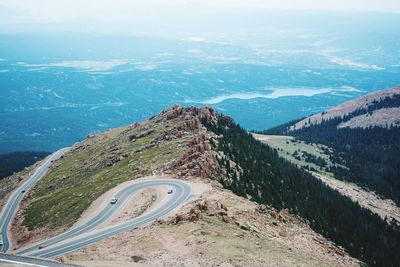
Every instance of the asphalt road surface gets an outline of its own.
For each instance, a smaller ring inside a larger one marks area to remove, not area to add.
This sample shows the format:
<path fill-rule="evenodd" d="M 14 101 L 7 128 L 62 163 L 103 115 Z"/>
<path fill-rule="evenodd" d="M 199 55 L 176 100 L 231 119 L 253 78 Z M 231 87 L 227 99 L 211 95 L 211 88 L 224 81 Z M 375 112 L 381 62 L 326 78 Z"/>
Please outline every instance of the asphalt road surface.
<path fill-rule="evenodd" d="M 40 259 L 22 256 L 18 256 L 14 255 L 0 253 L 0 266 L 4 265 L 6 266 L 19 267 L 24 266 L 45 267 L 82 267 L 82 266 L 70 264 L 56 262 L 56 261 L 45 259 Z"/>

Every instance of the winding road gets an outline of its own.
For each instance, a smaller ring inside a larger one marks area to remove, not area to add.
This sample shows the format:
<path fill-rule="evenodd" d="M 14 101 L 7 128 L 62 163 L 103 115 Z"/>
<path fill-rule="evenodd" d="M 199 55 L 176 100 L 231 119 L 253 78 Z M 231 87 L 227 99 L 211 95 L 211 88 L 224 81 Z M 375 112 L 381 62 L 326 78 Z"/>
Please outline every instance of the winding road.
<path fill-rule="evenodd" d="M 8 235 L 9 228 L 12 221 L 19 206 L 21 201 L 28 190 L 32 188 L 35 184 L 38 181 L 46 174 L 53 161 L 59 158 L 66 152 L 71 148 L 64 148 L 55 152 L 45 159 L 45 160 L 36 170 L 32 176 L 28 179 L 18 188 L 12 193 L 7 202 L 4 206 L 0 215 L 0 229 L 2 246 L 0 252 L 7 252 L 12 245 Z"/>
<path fill-rule="evenodd" d="M 40 241 L 16 251 L 16 255 L 24 255 L 45 258 L 51 258 L 69 253 L 80 249 L 100 240 L 104 239 L 117 234 L 149 224 L 158 219 L 165 217 L 184 203 L 190 198 L 192 193 L 190 185 L 180 180 L 172 179 L 150 179 L 148 180 L 141 180 L 133 184 L 128 185 L 123 188 L 114 195 L 118 200 L 115 204 L 108 204 L 85 223 L 49 239 Z M 154 208 L 137 217 L 121 223 L 105 226 L 117 212 L 121 210 L 132 196 L 142 190 L 149 187 L 158 187 L 160 186 L 166 186 L 172 190 L 172 194 L 168 194 L 166 198 Z M 41 178 L 45 175 L 52 161 L 58 158 L 70 148 L 66 148 L 58 151 L 51 155 L 36 171 L 28 180 L 11 195 L 0 216 L 1 230 L 4 245 L 2 251 L 7 252 L 12 246 L 9 240 L 8 235 L 10 224 L 21 201 L 25 192 L 29 189 Z"/>

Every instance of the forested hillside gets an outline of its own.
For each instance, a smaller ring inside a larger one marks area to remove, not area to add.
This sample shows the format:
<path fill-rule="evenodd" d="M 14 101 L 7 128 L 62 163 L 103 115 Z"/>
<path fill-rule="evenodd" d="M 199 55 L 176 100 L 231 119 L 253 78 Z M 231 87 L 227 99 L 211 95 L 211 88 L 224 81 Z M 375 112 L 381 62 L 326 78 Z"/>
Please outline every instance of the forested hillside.
<path fill-rule="evenodd" d="M 394 117 L 393 122 L 385 127 L 371 126 L 363 128 L 361 127 L 353 128 L 340 126 L 361 115 L 370 114 L 383 109 L 396 107 L 400 107 L 400 95 L 394 95 L 384 98 L 379 101 L 375 100 L 371 101 L 367 107 L 360 108 L 342 117 L 337 117 L 327 120 L 323 120 L 317 124 L 310 123 L 305 127 L 297 128 L 286 125 L 265 131 L 264 133 L 273 134 L 289 134 L 304 140 L 327 145 L 334 148 L 331 158 L 332 162 L 346 166 L 346 168 L 336 167 L 331 169 L 337 179 L 344 180 L 356 183 L 371 190 L 375 191 L 384 197 L 392 199 L 399 205 L 400 200 L 400 126 L 395 123 L 398 118 Z"/>
<path fill-rule="evenodd" d="M 0 179 L 8 176 L 25 168 L 26 167 L 31 165 L 37 161 L 47 156 L 50 153 L 44 152 L 13 152 L 15 153 L 0 154 Z"/>
<path fill-rule="evenodd" d="M 348 198 L 331 189 L 306 172 L 299 169 L 285 160 L 279 157 L 277 151 L 257 141 L 248 133 L 229 118 L 224 116 L 220 116 L 217 122 L 202 121 L 204 125 L 210 130 L 219 136 L 218 141 L 214 145 L 214 149 L 221 151 L 228 156 L 218 159 L 219 164 L 225 168 L 231 178 L 230 180 L 221 180 L 224 186 L 243 196 L 249 196 L 257 202 L 271 205 L 278 209 L 286 208 L 291 212 L 307 220 L 313 229 L 348 250 L 351 255 L 358 258 L 372 266 L 400 266 L 400 228 L 394 222 L 388 224 L 369 211 L 362 208 Z"/>
<path fill-rule="evenodd" d="M 335 148 L 331 156 L 332 161 L 346 166 L 347 168 L 336 167 L 331 169 L 337 179 L 351 181 L 375 191 L 387 198 L 393 199 L 399 206 L 400 202 L 400 127 L 387 129 L 377 127 L 368 129 L 354 128 L 356 129 L 345 128 L 337 129 L 332 121 L 320 125 L 312 126 L 293 132 L 293 135 L 305 140 L 322 143 Z"/>

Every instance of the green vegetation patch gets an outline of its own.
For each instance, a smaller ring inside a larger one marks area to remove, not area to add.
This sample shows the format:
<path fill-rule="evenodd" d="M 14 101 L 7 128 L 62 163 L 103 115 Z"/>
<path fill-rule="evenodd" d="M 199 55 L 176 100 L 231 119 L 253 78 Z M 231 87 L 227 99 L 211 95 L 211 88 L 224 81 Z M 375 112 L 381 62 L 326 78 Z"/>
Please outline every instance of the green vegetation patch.
<path fill-rule="evenodd" d="M 332 166 L 340 166 L 337 164 L 335 164 L 331 161 L 330 156 L 332 149 L 324 145 L 299 140 L 291 136 L 267 135 L 253 134 L 254 137 L 264 143 L 277 150 L 278 154 L 282 157 L 291 162 L 297 165 L 306 169 L 318 172 L 326 176 L 333 177 L 333 173 L 329 171 Z"/>

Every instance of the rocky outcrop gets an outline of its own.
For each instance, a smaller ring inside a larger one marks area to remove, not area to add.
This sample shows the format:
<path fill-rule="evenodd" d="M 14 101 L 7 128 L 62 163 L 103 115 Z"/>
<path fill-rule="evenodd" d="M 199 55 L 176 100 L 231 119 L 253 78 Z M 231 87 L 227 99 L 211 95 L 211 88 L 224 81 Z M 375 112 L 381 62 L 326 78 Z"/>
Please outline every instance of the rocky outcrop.
<path fill-rule="evenodd" d="M 183 156 L 176 160 L 174 165 L 170 168 L 180 177 L 186 177 L 190 176 L 203 177 L 208 177 L 212 175 L 216 165 L 214 159 L 211 149 L 210 140 L 214 137 L 205 129 L 200 120 L 217 121 L 217 115 L 212 108 L 206 107 L 201 108 L 193 107 L 183 107 L 175 104 L 171 109 L 163 111 L 160 115 L 154 118 L 159 120 L 161 116 L 166 120 L 175 120 L 179 121 L 178 125 L 160 134 L 156 139 L 159 141 L 168 140 L 176 138 L 188 137 L 189 139 L 186 151 Z"/>
<path fill-rule="evenodd" d="M 179 176 L 188 176 L 186 175 L 201 177 L 208 177 L 212 174 L 215 167 L 215 163 L 213 155 L 211 151 L 211 146 L 208 140 L 212 138 L 204 133 L 200 133 L 199 135 L 193 137 L 188 143 L 189 147 L 184 155 L 176 162 L 175 167 L 177 168 Z"/>
<path fill-rule="evenodd" d="M 184 107 L 177 105 L 173 105 L 172 109 L 166 110 L 161 113 L 161 115 L 166 117 L 169 120 L 176 118 L 181 116 L 190 115 L 193 117 L 197 117 L 198 119 L 215 120 L 216 118 L 216 114 L 214 110 L 210 107 L 205 107 L 199 108 L 191 106 L 192 107 Z"/>
<path fill-rule="evenodd" d="M 137 134 L 133 134 L 129 136 L 129 141 L 137 141 L 135 140 L 149 135 L 153 133 L 154 133 L 154 129 L 150 129 L 148 130 L 147 130 Z"/>

